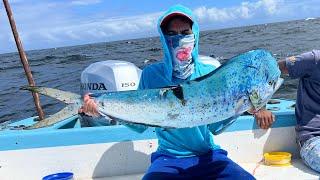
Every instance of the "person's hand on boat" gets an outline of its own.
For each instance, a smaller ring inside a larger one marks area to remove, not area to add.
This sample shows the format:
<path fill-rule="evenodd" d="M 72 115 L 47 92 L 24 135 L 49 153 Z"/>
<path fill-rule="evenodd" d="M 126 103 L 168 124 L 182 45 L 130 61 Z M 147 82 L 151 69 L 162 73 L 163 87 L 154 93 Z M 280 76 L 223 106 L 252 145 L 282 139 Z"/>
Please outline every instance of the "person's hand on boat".
<path fill-rule="evenodd" d="M 254 113 L 254 116 L 256 120 L 259 127 L 263 129 L 267 129 L 271 127 L 271 126 L 275 120 L 275 116 L 272 113 L 272 112 L 265 109 L 260 109 L 260 110 Z"/>
<path fill-rule="evenodd" d="M 97 104 L 94 99 L 93 99 L 88 95 L 90 94 L 86 94 L 85 96 L 84 94 L 83 101 L 83 105 L 79 110 L 78 112 L 81 113 L 85 113 L 87 115 L 95 117 L 101 116 L 100 115 L 98 111 L 98 107 Z"/>

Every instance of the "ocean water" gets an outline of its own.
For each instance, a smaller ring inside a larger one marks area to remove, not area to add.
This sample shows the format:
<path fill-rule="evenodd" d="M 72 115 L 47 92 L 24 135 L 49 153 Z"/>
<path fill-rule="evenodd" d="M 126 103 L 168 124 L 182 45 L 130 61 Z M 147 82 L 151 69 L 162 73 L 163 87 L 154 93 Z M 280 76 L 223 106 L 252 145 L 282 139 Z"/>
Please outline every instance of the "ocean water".
<path fill-rule="evenodd" d="M 89 65 L 95 62 L 107 60 L 120 60 L 132 62 L 141 68 L 147 65 L 155 62 L 162 58 L 162 52 L 160 42 L 158 36 L 149 38 L 99 43 L 85 45 L 38 50 L 28 51 L 27 55 L 36 84 L 40 86 L 45 86 L 78 93 L 80 92 L 80 76 L 82 71 Z M 316 19 L 294 21 L 250 26 L 207 31 L 200 32 L 200 54 L 217 58 L 221 63 L 238 54 L 249 50 L 261 48 L 269 50 L 279 59 L 298 54 L 315 49 L 320 49 L 320 18 Z M 19 89 L 22 85 L 27 85 L 27 81 L 17 53 L 0 54 L 0 122 L 11 120 L 16 120 L 38 115 L 35 110 L 31 93 Z M 298 81 L 285 77 L 285 82 L 281 89 L 273 96 L 276 98 L 286 98 L 295 99 Z M 64 107 L 64 104 L 48 97 L 41 96 L 41 103 L 46 115 L 52 114 Z"/>

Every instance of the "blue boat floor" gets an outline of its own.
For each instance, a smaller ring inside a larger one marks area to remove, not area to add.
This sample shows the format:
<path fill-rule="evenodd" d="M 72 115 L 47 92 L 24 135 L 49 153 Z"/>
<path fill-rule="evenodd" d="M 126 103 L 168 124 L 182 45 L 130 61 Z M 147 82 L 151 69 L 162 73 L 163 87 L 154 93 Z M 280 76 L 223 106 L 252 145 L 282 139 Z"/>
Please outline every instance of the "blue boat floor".
<path fill-rule="evenodd" d="M 256 179 L 261 180 L 273 180 L 288 179 L 295 180 L 293 179 L 306 180 L 319 180 L 320 178 L 320 174 L 312 170 L 305 165 L 304 164 L 301 160 L 302 159 L 294 159 L 291 164 L 290 166 L 282 167 L 277 167 L 267 166 L 262 164 L 256 163 L 240 163 L 241 166 L 256 177 Z M 139 173 L 141 174 L 134 174 L 121 176 L 117 176 L 101 178 L 95 178 L 91 180 L 138 180 L 142 179 L 143 175 L 143 173 Z"/>

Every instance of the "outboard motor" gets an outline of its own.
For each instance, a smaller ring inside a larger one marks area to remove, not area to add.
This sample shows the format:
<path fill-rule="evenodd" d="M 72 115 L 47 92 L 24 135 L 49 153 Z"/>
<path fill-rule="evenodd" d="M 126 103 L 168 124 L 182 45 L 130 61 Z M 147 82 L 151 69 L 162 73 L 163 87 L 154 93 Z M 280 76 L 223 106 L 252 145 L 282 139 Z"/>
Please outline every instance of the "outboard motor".
<path fill-rule="evenodd" d="M 81 94 L 90 93 L 114 92 L 117 91 L 135 90 L 138 88 L 140 77 L 142 71 L 132 63 L 123 61 L 110 60 L 106 61 L 98 62 L 92 64 L 85 69 L 81 75 Z"/>
<path fill-rule="evenodd" d="M 142 71 L 136 66 L 132 63 L 123 61 L 111 60 L 94 63 L 88 66 L 81 74 L 81 82 L 80 91 L 82 95 L 89 93 L 99 93 L 120 91 L 135 90 L 138 88 L 141 74 Z M 81 127 L 103 126 L 114 125 L 117 123 L 107 117 L 93 118 L 89 116 L 83 115 L 81 121 Z"/>

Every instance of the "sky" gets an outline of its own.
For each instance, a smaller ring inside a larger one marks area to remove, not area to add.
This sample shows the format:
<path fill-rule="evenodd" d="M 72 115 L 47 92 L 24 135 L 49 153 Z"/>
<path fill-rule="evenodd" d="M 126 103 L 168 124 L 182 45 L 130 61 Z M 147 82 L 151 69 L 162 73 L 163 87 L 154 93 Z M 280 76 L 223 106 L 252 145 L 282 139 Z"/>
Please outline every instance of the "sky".
<path fill-rule="evenodd" d="M 320 17 L 320 0 L 250 0 L 246 1 L 234 0 L 187 0 L 183 1 L 175 0 L 164 0 L 160 1 L 146 0 L 37 0 L 9 0 L 20 36 L 25 50 L 43 49 L 50 48 L 119 40 L 157 36 L 157 32 L 156 23 L 159 16 L 172 5 L 179 4 L 189 7 L 195 14 L 198 20 L 201 30 L 209 30 L 276 22 L 316 17 Z M 7 17 L 3 4 L 0 5 L 0 53 L 14 52 L 17 51 Z"/>

